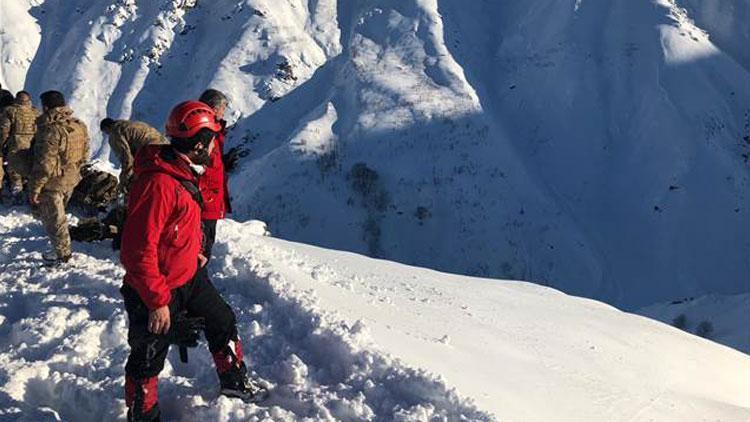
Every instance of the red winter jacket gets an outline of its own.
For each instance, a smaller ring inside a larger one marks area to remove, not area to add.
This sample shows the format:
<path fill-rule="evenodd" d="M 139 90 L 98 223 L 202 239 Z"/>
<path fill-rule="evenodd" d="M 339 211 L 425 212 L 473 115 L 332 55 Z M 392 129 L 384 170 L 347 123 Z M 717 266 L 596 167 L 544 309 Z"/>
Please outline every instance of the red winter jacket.
<path fill-rule="evenodd" d="M 168 146 L 154 145 L 144 147 L 136 154 L 134 169 L 135 178 L 130 187 L 127 217 L 123 230 L 121 249 L 121 261 L 126 271 L 124 281 L 136 290 L 148 308 L 152 310 L 169 304 L 171 300 L 171 290 L 183 285 L 191 279 L 197 270 L 198 256 L 201 250 L 202 237 L 200 205 L 180 182 L 182 180 L 197 184 L 196 177 L 187 163 Z"/>
<path fill-rule="evenodd" d="M 227 180 L 224 165 L 222 159 L 225 136 L 225 132 L 221 132 L 215 139 L 215 146 L 211 156 L 211 163 L 205 167 L 205 173 L 199 178 L 199 188 L 204 202 L 202 216 L 202 220 L 216 220 L 223 219 L 231 210 L 230 199 Z"/>

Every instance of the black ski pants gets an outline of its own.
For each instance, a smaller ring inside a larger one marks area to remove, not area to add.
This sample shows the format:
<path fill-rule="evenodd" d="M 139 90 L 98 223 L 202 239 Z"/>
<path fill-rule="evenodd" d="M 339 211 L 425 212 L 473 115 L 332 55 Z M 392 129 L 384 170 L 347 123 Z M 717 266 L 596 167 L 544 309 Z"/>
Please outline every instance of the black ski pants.
<path fill-rule="evenodd" d="M 212 354 L 216 353 L 226 348 L 230 340 L 237 339 L 236 317 L 233 311 L 220 295 L 209 279 L 207 272 L 204 268 L 198 270 L 193 279 L 184 285 L 171 291 L 172 297 L 169 307 L 172 321 L 181 312 L 187 310 L 187 317 L 203 317 L 205 321 L 205 336 Z M 121 289 L 129 322 L 128 340 L 131 350 L 125 369 L 126 375 L 135 379 L 143 379 L 157 376 L 163 368 L 168 353 L 169 345 L 164 336 L 152 334 L 147 330 L 149 311 L 135 290 L 126 284 Z"/>
<path fill-rule="evenodd" d="M 212 253 L 212 249 L 214 245 L 215 241 L 216 233 L 217 220 L 202 220 L 203 242 L 203 252 L 205 257 L 210 261 Z"/>

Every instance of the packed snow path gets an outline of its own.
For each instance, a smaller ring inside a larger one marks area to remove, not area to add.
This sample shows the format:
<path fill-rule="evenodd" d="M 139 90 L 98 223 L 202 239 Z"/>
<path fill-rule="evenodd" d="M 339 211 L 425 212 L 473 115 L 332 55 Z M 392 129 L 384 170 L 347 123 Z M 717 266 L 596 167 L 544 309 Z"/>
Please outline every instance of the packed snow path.
<path fill-rule="evenodd" d="M 406 368 L 389 358 L 363 348 L 358 339 L 358 327 L 331 325 L 308 307 L 305 299 L 286 296 L 279 275 L 259 272 L 248 259 L 236 258 L 233 271 L 213 279 L 235 310 L 252 369 L 274 386 L 272 397 L 262 407 L 218 397 L 217 379 L 205 345 L 190 352 L 190 364 L 182 364 L 174 350 L 160 380 L 161 404 L 166 420 L 207 421 L 288 420 L 424 420 L 436 417 L 443 420 L 492 420 L 488 414 L 479 412 L 448 390 L 442 382 L 416 370 Z M 126 411 L 122 397 L 124 363 L 127 357 L 126 320 L 119 291 L 123 271 L 108 245 L 87 245 L 76 243 L 73 264 L 60 269 L 41 269 L 40 251 L 48 246 L 41 227 L 26 212 L 1 210 L 0 217 L 0 421 L 82 421 L 123 420 Z"/>
<path fill-rule="evenodd" d="M 190 352 L 190 364 L 183 365 L 174 351 L 160 381 L 160 397 L 167 421 L 312 420 L 452 421 L 456 420 L 547 421 L 750 421 L 749 356 L 648 319 L 628 314 L 597 302 L 568 296 L 554 290 L 532 284 L 460 277 L 264 237 L 263 223 L 223 221 L 211 268 L 214 282 L 235 309 L 252 369 L 274 387 L 271 399 L 261 407 L 218 397 L 214 370 L 205 346 Z M 74 263 L 62 269 L 40 269 L 40 253 L 47 245 L 40 225 L 22 208 L 0 209 L 0 421 L 79 421 L 122 420 L 126 411 L 122 400 L 123 368 L 127 354 L 126 319 L 118 290 L 123 272 L 108 245 L 75 244 Z"/>

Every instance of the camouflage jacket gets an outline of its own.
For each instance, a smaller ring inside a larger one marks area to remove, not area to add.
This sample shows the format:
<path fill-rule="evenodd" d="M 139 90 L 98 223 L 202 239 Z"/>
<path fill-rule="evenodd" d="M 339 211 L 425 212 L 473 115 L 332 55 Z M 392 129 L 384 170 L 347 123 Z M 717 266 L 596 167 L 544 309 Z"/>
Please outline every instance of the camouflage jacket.
<path fill-rule="evenodd" d="M 43 113 L 37 120 L 37 131 L 33 140 L 33 166 L 29 183 L 29 192 L 31 196 L 36 196 L 43 190 L 65 192 L 71 192 L 80 180 L 80 168 L 89 157 L 89 137 L 86 125 L 81 121 L 73 116 L 73 111 L 67 107 L 57 107 Z"/>
<path fill-rule="evenodd" d="M 120 120 L 116 120 L 109 135 L 109 144 L 112 150 L 121 164 L 120 183 L 124 188 L 128 185 L 133 173 L 134 158 L 137 152 L 144 146 L 154 144 L 166 144 L 167 140 L 154 128 L 145 123 L 137 121 Z"/>
<path fill-rule="evenodd" d="M 30 148 L 31 142 L 36 131 L 36 126 L 35 121 L 40 115 L 39 110 L 29 104 L 14 104 L 5 108 L 0 116 L 0 144 L 7 144 L 8 149 L 12 151 L 16 151 Z"/>

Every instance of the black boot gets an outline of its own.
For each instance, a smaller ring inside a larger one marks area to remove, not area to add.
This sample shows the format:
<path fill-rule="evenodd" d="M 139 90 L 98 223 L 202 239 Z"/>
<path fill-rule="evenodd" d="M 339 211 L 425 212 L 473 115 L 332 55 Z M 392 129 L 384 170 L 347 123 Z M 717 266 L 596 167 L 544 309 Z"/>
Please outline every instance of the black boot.
<path fill-rule="evenodd" d="M 249 403 L 255 403 L 265 400 L 268 396 L 268 390 L 247 376 L 247 371 L 243 362 L 240 366 L 236 366 L 219 375 L 221 387 L 221 394 L 228 397 L 237 398 Z"/>
<path fill-rule="evenodd" d="M 42 253 L 43 266 L 48 267 L 57 267 L 61 266 L 70 261 L 72 254 L 69 254 L 61 257 L 53 250 L 49 250 Z"/>

